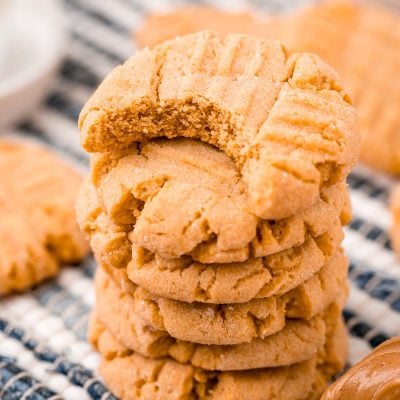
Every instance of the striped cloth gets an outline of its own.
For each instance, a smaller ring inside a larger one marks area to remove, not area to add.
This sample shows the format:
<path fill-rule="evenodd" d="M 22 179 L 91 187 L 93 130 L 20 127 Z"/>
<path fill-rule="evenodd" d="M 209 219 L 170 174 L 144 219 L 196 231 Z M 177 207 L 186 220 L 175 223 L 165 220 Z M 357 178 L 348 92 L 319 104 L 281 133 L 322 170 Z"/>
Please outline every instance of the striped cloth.
<path fill-rule="evenodd" d="M 96 373 L 99 357 L 85 340 L 89 314 L 94 302 L 92 278 L 96 266 L 90 256 L 79 266 L 66 267 L 57 279 L 47 283 L 28 293 L 0 301 L 0 400 L 18 399 L 31 400 L 53 399 L 84 400 L 110 400 L 115 398 L 101 382 Z M 88 169 L 88 157 L 80 147 L 76 123 L 78 114 L 85 101 L 107 72 L 133 53 L 132 32 L 146 13 L 183 3 L 169 0 L 115 0 L 111 2 L 92 0 L 64 0 L 65 13 L 69 23 L 70 41 L 65 59 L 51 93 L 37 111 L 12 131 L 3 134 L 42 142 L 84 170 Z M 393 253 L 387 232 L 390 225 L 390 215 L 387 210 L 388 193 L 393 183 L 391 179 L 372 172 L 364 167 L 357 167 L 349 179 L 354 209 L 354 218 L 346 230 L 345 248 L 351 259 L 350 277 L 351 293 L 344 315 L 350 334 L 350 364 L 354 363 L 387 338 L 400 333 L 400 266 Z M 290 9 L 308 0 L 265 1 L 253 0 L 246 5 L 275 12 Z M 245 1 L 218 1 L 219 7 L 241 8 Z M 210 4 L 213 0 L 202 0 L 201 4 Z"/>

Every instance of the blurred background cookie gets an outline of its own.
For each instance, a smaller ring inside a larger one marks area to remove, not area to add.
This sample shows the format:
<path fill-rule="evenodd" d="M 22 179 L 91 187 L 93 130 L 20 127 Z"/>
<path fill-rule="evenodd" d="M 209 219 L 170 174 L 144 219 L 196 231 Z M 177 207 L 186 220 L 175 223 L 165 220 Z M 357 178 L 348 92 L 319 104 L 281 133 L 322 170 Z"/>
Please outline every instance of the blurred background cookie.
<path fill-rule="evenodd" d="M 187 6 L 176 10 L 170 13 L 158 14 L 153 14 L 149 15 L 144 24 L 138 30 L 135 35 L 135 39 L 139 47 L 152 47 L 166 40 L 176 37 L 203 30 L 210 30 L 225 36 L 231 33 L 240 33 L 261 36 L 263 32 L 268 30 L 266 23 L 268 20 L 266 14 L 259 18 L 254 14 L 250 12 L 231 12 L 205 6 Z"/>
<path fill-rule="evenodd" d="M 0 141 L 0 212 L 1 216 L 0 239 L 0 295 L 27 289 L 45 279 L 56 275 L 62 264 L 75 263 L 82 259 L 88 251 L 88 245 L 75 221 L 75 197 L 81 182 L 80 174 L 43 148 L 28 144 Z"/>

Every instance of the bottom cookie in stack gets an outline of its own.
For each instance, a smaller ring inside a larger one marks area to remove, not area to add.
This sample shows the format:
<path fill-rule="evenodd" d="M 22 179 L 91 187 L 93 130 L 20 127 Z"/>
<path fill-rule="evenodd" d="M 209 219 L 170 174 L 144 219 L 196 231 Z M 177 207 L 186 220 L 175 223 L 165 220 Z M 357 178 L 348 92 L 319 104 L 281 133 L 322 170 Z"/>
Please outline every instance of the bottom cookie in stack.
<path fill-rule="evenodd" d="M 296 364 L 273 368 L 267 368 L 238 371 L 209 371 L 195 367 L 190 364 L 177 362 L 170 357 L 152 358 L 142 356 L 116 340 L 107 328 L 96 320 L 92 321 L 90 332 L 91 340 L 103 357 L 99 371 L 106 383 L 115 394 L 125 400 L 210 400 L 214 399 L 223 400 L 239 400 L 245 397 L 254 400 L 311 400 L 319 398 L 331 377 L 343 368 L 347 355 L 347 335 L 341 318 L 337 316 L 335 323 L 329 324 L 325 342 L 310 359 Z"/>
<path fill-rule="evenodd" d="M 235 399 L 250 394 L 251 399 L 313 399 L 320 395 L 329 379 L 343 367 L 347 349 L 345 330 L 341 318 L 342 299 L 337 301 L 315 315 L 309 315 L 309 319 L 288 319 L 281 330 L 262 339 L 256 338 L 247 343 L 226 346 L 201 344 L 182 341 L 171 336 L 164 330 L 158 330 L 136 314 L 136 303 L 152 308 L 156 303 L 141 297 L 140 290 L 130 294 L 120 288 L 115 281 L 100 268 L 97 273 L 97 304 L 90 330 L 91 341 L 105 357 L 100 372 L 113 391 L 124 399 Z M 337 298 L 344 298 L 347 290 L 333 291 L 326 298 L 309 296 L 300 306 L 319 301 L 324 305 L 335 292 Z M 124 282 L 122 271 L 118 271 L 120 282 Z M 315 304 L 310 310 L 317 310 Z M 128 285 L 124 290 L 133 288 Z"/>

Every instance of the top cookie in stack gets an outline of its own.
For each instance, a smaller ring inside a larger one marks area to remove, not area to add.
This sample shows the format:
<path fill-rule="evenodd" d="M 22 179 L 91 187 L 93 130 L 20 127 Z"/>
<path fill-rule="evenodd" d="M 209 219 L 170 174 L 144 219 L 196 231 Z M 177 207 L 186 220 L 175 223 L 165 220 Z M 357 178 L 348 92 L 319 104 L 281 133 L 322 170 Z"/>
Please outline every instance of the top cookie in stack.
<path fill-rule="evenodd" d="M 317 57 L 309 54 L 290 54 L 278 43 L 242 35 L 230 35 L 224 39 L 210 32 L 202 32 L 173 40 L 138 53 L 108 76 L 82 110 L 80 121 L 83 145 L 92 155 L 91 174 L 82 187 L 78 202 L 78 214 L 81 226 L 90 236 L 92 247 L 102 267 L 96 278 L 97 303 L 91 330 L 92 341 L 104 356 L 102 374 L 115 392 L 125 399 L 142 398 L 178 399 L 241 398 L 251 385 L 251 398 L 310 399 L 320 395 L 327 380 L 342 367 L 346 356 L 346 337 L 340 315 L 347 291 L 346 281 L 347 261 L 340 247 L 343 236 L 341 225 L 349 221 L 350 213 L 345 180 L 358 155 L 359 137 L 355 113 L 334 72 Z M 172 388 L 159 372 L 160 364 L 174 372 L 177 380 Z"/>

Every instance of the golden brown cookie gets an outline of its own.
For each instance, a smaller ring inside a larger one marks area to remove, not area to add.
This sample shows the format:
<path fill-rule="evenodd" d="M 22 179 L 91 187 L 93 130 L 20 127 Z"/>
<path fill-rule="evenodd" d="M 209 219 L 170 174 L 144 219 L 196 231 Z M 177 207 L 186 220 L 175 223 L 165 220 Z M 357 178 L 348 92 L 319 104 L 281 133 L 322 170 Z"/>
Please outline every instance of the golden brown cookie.
<path fill-rule="evenodd" d="M 144 49 L 110 73 L 83 108 L 79 121 L 82 143 L 86 150 L 93 152 L 111 151 L 158 137 L 187 137 L 204 141 L 217 147 L 233 159 L 247 187 L 249 211 L 263 219 L 279 219 L 293 215 L 311 206 L 319 198 L 320 190 L 344 180 L 357 158 L 359 137 L 356 114 L 341 86 L 335 72 L 317 57 L 309 54 L 294 54 L 290 56 L 284 47 L 276 42 L 244 35 L 229 35 L 224 39 L 210 32 L 201 32 L 166 42 L 151 50 Z"/>
<path fill-rule="evenodd" d="M 96 277 L 97 317 L 114 331 L 114 327 L 120 331 L 143 331 L 136 329 L 123 329 L 117 320 L 127 323 L 131 320 L 133 326 L 137 325 L 137 317 L 140 317 L 140 325 L 146 324 L 151 332 L 164 331 L 176 339 L 205 344 L 218 344 L 225 345 L 249 342 L 257 337 L 262 339 L 283 329 L 288 318 L 293 319 L 310 319 L 322 312 L 335 300 L 346 296 L 347 290 L 346 282 L 348 263 L 346 257 L 339 253 L 317 274 L 283 296 L 274 296 L 269 298 L 252 300 L 246 303 L 226 305 L 222 304 L 186 303 L 155 296 L 135 285 L 128 279 L 124 269 L 118 269 L 102 266 L 112 278 L 107 277 L 102 271 L 98 271 Z"/>
<path fill-rule="evenodd" d="M 391 237 L 392 246 L 395 252 L 400 256 L 400 184 L 394 188 L 394 189 L 391 195 L 390 202 L 390 208 L 392 215 L 392 226 L 390 231 Z"/>
<path fill-rule="evenodd" d="M 204 263 L 225 263 L 246 261 L 250 256 L 260 257 L 269 255 L 304 243 L 307 235 L 319 236 L 326 232 L 342 216 L 344 220 L 349 213 L 345 211 L 347 193 L 344 182 L 322 191 L 315 204 L 297 215 L 279 220 L 260 220 L 247 209 L 248 199 L 246 187 L 232 160 L 219 150 L 202 142 L 186 139 L 152 141 L 127 153 L 99 154 L 92 158 L 91 175 L 104 209 L 111 222 L 125 231 L 131 227 L 128 231 L 129 239 L 136 245 L 165 258 L 176 258 L 189 254 L 194 260 Z"/>
<path fill-rule="evenodd" d="M 324 343 L 326 335 L 326 326 L 322 317 L 318 316 L 308 321 L 289 321 L 285 327 L 280 331 L 263 339 L 255 339 L 248 343 L 227 346 L 215 345 L 204 345 L 181 341 L 177 341 L 171 338 L 171 342 L 164 341 L 164 348 L 160 346 L 160 342 L 153 342 L 141 344 L 136 335 L 132 333 L 132 326 L 125 324 L 128 331 L 115 329 L 113 324 L 107 326 L 116 338 L 123 343 L 132 347 L 134 351 L 145 356 L 150 356 L 145 353 L 145 349 L 158 347 L 159 357 L 168 356 L 179 362 L 192 364 L 193 366 L 209 370 L 244 370 L 258 368 L 266 368 L 290 365 L 307 360 L 316 354 L 317 350 Z M 141 341 L 146 340 L 141 337 Z"/>
<path fill-rule="evenodd" d="M 187 341 L 177 340 L 164 331 L 157 330 L 154 326 L 150 326 L 135 313 L 137 306 L 147 307 L 152 305 L 148 302 L 140 305 L 140 298 L 135 301 L 122 292 L 114 289 L 115 295 L 110 297 L 110 290 L 102 297 L 105 285 L 97 291 L 97 302 L 95 319 L 102 322 L 113 334 L 119 341 L 144 356 L 158 357 L 169 356 L 180 362 L 189 363 L 195 366 L 210 370 L 239 370 L 255 368 L 273 367 L 287 365 L 303 361 L 311 357 L 325 340 L 328 324 L 337 324 L 345 297 L 342 292 L 338 297 L 338 302 L 333 304 L 309 320 L 287 320 L 283 329 L 262 339 L 254 338 L 250 342 L 233 345 L 205 345 Z M 178 324 L 182 322 L 179 317 L 170 323 Z M 122 299 L 111 304 L 114 299 Z M 108 284 L 113 284 L 109 280 Z"/>
<path fill-rule="evenodd" d="M 91 238 L 91 245 L 99 260 L 116 268 L 127 268 L 130 279 L 135 283 L 160 296 L 188 302 L 198 301 L 212 303 L 242 303 L 257 297 L 259 298 L 287 292 L 302 283 L 322 268 L 339 246 L 344 236 L 339 219 L 334 226 L 328 227 L 329 231 L 315 238 L 308 234 L 303 244 L 263 258 L 251 258 L 242 263 L 220 264 L 204 264 L 196 262 L 188 256 L 177 259 L 165 259 L 132 244 L 128 237 L 128 232 L 132 229 L 130 225 L 118 226 L 109 221 L 102 209 L 93 186 L 86 180 L 82 187 L 77 201 L 78 217 L 81 227 Z"/>
<path fill-rule="evenodd" d="M 123 400 L 201 400 L 240 400 L 245 397 L 254 400 L 314 400 L 318 399 L 332 376 L 343 368 L 347 355 L 347 337 L 343 323 L 332 325 L 326 341 L 317 354 L 307 361 L 290 366 L 243 371 L 212 372 L 177 362 L 168 357 L 158 359 L 146 358 L 134 352 L 120 343 L 101 324 L 92 325 L 91 342 L 100 351 L 104 358 L 100 367 L 100 373 L 113 392 Z"/>
<path fill-rule="evenodd" d="M 397 106 L 400 102 L 400 83 L 396 76 L 400 66 L 399 50 L 400 46 L 400 16 L 395 12 L 375 6 L 348 1 L 323 1 L 276 21 L 270 26 L 270 36 L 283 41 L 289 48 L 298 51 L 310 51 L 318 55 L 338 71 L 354 102 L 358 112 L 362 134 L 361 147 L 361 160 L 371 166 L 400 175 L 400 116 Z"/>
<path fill-rule="evenodd" d="M 367 399 L 382 400 L 395 400 L 400 398 L 400 338 L 396 337 L 386 341 L 379 346 L 366 357 L 349 370 L 331 386 L 327 390 L 322 397 L 322 400 L 363 400 Z"/>
<path fill-rule="evenodd" d="M 177 300 L 189 302 L 198 301 L 205 303 L 243 303 L 255 298 L 263 298 L 286 293 L 308 279 L 325 265 L 340 245 L 343 237 L 342 229 L 339 223 L 333 230 L 315 239 L 309 237 L 304 244 L 267 257 L 259 258 L 252 258 L 242 263 L 222 264 L 203 264 L 195 262 L 189 258 L 174 260 L 167 260 L 134 248 L 133 259 L 127 264 L 127 272 L 129 277 L 133 282 L 157 295 Z"/>
<path fill-rule="evenodd" d="M 0 235 L 0 295 L 24 290 L 57 273 L 61 264 L 74 263 L 84 257 L 88 250 L 88 244 L 76 224 L 74 207 L 75 199 L 82 177 L 70 167 L 65 164 L 47 150 L 30 144 L 2 141 L 0 143 L 0 217 L 1 222 Z"/>
<path fill-rule="evenodd" d="M 221 245 L 212 237 L 204 243 L 200 243 L 190 253 L 193 258 L 209 262 L 217 260 L 221 262 L 231 260 L 252 253 L 256 256 L 272 254 L 304 242 L 308 235 L 320 236 L 337 223 L 339 216 L 343 224 L 348 223 L 350 216 L 350 210 L 348 196 L 343 185 L 337 185 L 323 191 L 320 198 L 314 206 L 299 215 L 276 221 L 260 221 L 256 226 L 250 227 L 251 231 L 257 230 L 257 234 L 252 241 L 238 251 L 233 248 L 229 251 L 215 250 L 217 246 L 227 246 L 227 240 Z M 125 266 L 130 261 L 132 252 L 130 242 L 134 241 L 135 230 L 132 225 L 139 220 L 143 206 L 143 202 L 122 189 L 129 183 L 113 180 L 121 184 L 110 184 L 109 191 L 111 198 L 119 197 L 118 207 L 110 207 L 109 212 L 110 218 L 104 215 L 104 207 L 98 198 L 96 191 L 87 178 L 82 187 L 77 204 L 78 217 L 81 227 L 92 239 L 92 246 L 96 252 L 103 255 L 107 262 L 118 268 Z M 231 236 L 225 227 L 226 221 L 221 221 L 214 211 L 213 215 L 204 216 L 203 222 L 208 223 L 206 218 L 214 217 L 212 223 L 219 222 L 218 231 L 226 234 L 221 236 L 226 238 Z M 180 241 L 185 241 L 187 229 L 183 231 L 174 228 L 173 220 L 167 226 L 169 235 L 175 233 Z M 172 246 L 175 242 L 167 241 L 166 234 L 154 235 L 151 248 L 162 249 L 157 243 L 162 241 Z M 226 219 L 236 220 L 232 215 L 248 216 L 247 221 L 251 218 L 251 214 L 247 214 L 242 205 L 238 204 L 238 209 L 233 211 Z M 196 234 L 197 229 L 193 228 L 191 241 L 197 237 L 196 241 L 203 236 L 203 230 L 199 229 L 200 233 Z M 246 229 L 239 220 L 234 230 L 229 223 L 230 231 L 236 232 L 239 226 L 241 232 Z M 162 222 L 157 219 L 153 225 L 163 227 Z M 219 211 L 225 216 L 226 212 L 218 206 L 215 211 Z M 112 160 L 107 163 L 103 157 L 104 165 L 113 164 Z M 144 238 L 141 243 L 146 244 L 150 241 Z M 157 177 L 157 173 L 152 170 L 152 176 Z M 164 245 L 165 250 L 169 255 L 168 247 Z M 150 177 L 149 188 L 153 185 Z M 97 167 L 92 174 L 97 175 Z M 163 216 L 163 220 L 167 219 L 169 215 Z M 142 225 L 149 226 L 145 221 Z M 173 213 L 180 213 L 175 209 Z M 229 243 L 236 243 L 238 239 Z M 145 236 L 138 234 L 139 238 Z M 161 239 L 155 240 L 159 235 Z M 186 243 L 191 243 L 188 238 Z M 249 241 L 245 239 L 243 243 Z M 120 196 L 121 192 L 125 194 Z"/>
<path fill-rule="evenodd" d="M 147 47 L 152 47 L 166 40 L 191 33 L 204 30 L 211 30 L 225 36 L 231 33 L 239 33 L 257 36 L 263 36 L 263 32 L 267 30 L 267 17 L 258 18 L 254 15 L 246 12 L 233 13 L 203 6 L 186 6 L 169 13 L 150 15 L 135 34 L 135 39 L 137 44 L 140 48 Z"/>

